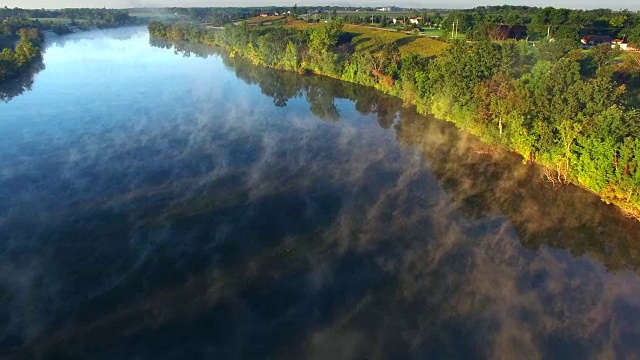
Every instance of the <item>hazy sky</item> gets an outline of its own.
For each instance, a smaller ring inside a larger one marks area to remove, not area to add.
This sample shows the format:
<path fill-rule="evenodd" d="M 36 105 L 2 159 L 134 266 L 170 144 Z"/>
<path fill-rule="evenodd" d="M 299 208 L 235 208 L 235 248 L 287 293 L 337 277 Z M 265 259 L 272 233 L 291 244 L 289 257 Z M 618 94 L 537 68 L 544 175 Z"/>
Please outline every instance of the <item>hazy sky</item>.
<path fill-rule="evenodd" d="M 451 1 L 443 0 L 419 1 L 415 0 L 381 1 L 375 0 L 371 1 L 361 0 L 309 0 L 307 1 L 298 1 L 300 6 L 310 5 L 373 6 L 391 5 L 421 8 L 467 8 L 482 5 L 501 5 L 505 4 L 539 6 L 548 6 L 574 8 L 603 8 L 640 10 L 640 1 L 634 0 L 614 0 L 610 1 L 594 0 L 496 0 L 455 0 Z M 170 0 L 0 0 L 0 6 L 31 8 L 95 7 L 107 7 L 111 8 L 118 7 L 152 7 L 175 6 L 255 6 L 278 5 L 291 5 L 295 0 Z"/>

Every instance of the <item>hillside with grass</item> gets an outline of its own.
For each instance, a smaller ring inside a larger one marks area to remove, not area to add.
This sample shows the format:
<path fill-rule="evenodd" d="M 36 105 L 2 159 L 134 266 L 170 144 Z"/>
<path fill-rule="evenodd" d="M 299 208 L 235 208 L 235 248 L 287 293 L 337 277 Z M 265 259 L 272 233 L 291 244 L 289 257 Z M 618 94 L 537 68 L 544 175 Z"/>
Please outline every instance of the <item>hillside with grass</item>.
<path fill-rule="evenodd" d="M 394 43 L 396 44 L 402 56 L 405 56 L 414 53 L 426 57 L 430 57 L 440 54 L 448 45 L 448 43 L 426 37 L 406 34 L 406 33 L 393 30 L 383 29 L 358 25 L 346 24 L 343 28 L 343 36 L 349 37 L 357 52 L 375 52 L 380 51 L 385 44 Z"/>

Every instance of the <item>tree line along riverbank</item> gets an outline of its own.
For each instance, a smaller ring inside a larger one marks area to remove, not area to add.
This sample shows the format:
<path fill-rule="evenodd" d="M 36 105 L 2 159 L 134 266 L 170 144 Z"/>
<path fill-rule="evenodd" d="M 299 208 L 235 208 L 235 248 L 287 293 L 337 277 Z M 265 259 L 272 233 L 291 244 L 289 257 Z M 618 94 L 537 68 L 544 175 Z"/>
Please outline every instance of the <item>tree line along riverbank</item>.
<path fill-rule="evenodd" d="M 352 42 L 353 35 L 344 31 L 342 23 L 338 21 L 307 29 L 288 27 L 251 27 L 246 24 L 228 25 L 222 30 L 208 29 L 198 25 L 153 22 L 148 26 L 151 37 L 189 41 L 225 47 L 235 56 L 244 56 L 254 64 L 301 72 L 311 72 L 373 87 L 400 98 L 408 105 L 415 105 L 419 113 L 429 113 L 453 123 L 489 144 L 498 145 L 520 154 L 526 162 L 537 162 L 547 168 L 546 177 L 553 183 L 574 183 L 600 195 L 605 202 L 616 204 L 628 214 L 640 219 L 640 113 L 636 108 L 640 65 L 631 57 L 622 62 L 616 61 L 618 54 L 608 46 L 597 47 L 589 52 L 573 49 L 560 42 L 542 42 L 534 47 L 523 41 L 505 41 L 453 42 L 444 46 L 437 56 L 425 57 L 414 53 L 402 54 L 399 49 L 400 41 L 382 42 L 362 49 Z"/>
<path fill-rule="evenodd" d="M 426 57 L 414 53 L 401 54 L 398 41 L 379 43 L 366 49 L 357 49 L 350 33 L 343 31 L 341 21 L 307 29 L 297 29 L 287 26 L 262 28 L 245 25 L 228 25 L 222 30 L 214 30 L 195 25 L 153 22 L 149 26 L 150 35 L 157 38 L 191 41 L 228 48 L 232 55 L 244 56 L 254 64 L 295 71 L 315 73 L 374 87 L 386 93 L 400 97 L 407 105 L 415 105 L 420 113 L 432 113 L 475 135 L 488 144 L 498 145 L 522 155 L 524 161 L 536 162 L 546 167 L 548 181 L 559 184 L 571 182 L 599 194 L 604 201 L 615 204 L 628 213 L 640 218 L 640 112 L 635 108 L 639 65 L 632 60 L 620 63 L 615 61 L 618 54 L 608 46 L 598 47 L 587 53 L 569 48 L 561 43 L 544 42 L 533 48 L 528 42 L 506 41 L 454 42 L 446 46 L 436 56 Z"/>
<path fill-rule="evenodd" d="M 41 57 L 40 45 L 41 39 L 37 29 L 23 29 L 18 32 L 18 40 L 15 45 L 15 51 L 12 46 L 4 47 L 0 52 L 0 82 L 13 77 L 26 70 L 32 62 Z"/>

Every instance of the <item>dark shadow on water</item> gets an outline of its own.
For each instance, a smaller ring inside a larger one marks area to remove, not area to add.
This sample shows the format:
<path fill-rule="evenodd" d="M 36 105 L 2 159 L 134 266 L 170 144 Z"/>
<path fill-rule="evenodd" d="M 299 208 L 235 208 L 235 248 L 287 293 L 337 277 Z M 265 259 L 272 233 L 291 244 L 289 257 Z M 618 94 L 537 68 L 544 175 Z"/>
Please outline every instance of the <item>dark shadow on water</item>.
<path fill-rule="evenodd" d="M 1 83 L 0 84 L 0 101 L 8 102 L 15 97 L 21 95 L 26 91 L 30 91 L 33 85 L 35 77 L 39 72 L 45 69 L 44 63 L 40 60 L 36 60 L 26 69 L 18 75 Z"/>
<path fill-rule="evenodd" d="M 537 249 L 544 245 L 567 249 L 575 256 L 588 255 L 603 262 L 610 270 L 620 271 L 627 269 L 640 272 L 640 223 L 624 215 L 614 206 L 605 204 L 595 195 L 574 186 L 555 187 L 544 180 L 541 169 L 533 165 L 523 165 L 520 156 L 484 146 L 466 134 L 452 129 L 444 133 L 442 126 L 430 121 L 405 121 L 411 116 L 402 116 L 397 129 L 397 136 L 399 141 L 421 149 L 427 158 L 441 185 L 456 202 L 465 215 L 471 218 L 504 217 L 515 227 L 524 246 Z"/>

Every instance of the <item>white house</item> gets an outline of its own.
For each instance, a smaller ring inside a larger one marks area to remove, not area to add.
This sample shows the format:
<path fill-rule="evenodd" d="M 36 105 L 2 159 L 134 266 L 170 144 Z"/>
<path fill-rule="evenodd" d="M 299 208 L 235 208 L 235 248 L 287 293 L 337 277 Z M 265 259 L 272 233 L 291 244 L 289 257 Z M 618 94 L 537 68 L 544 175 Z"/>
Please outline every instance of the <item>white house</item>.
<path fill-rule="evenodd" d="M 638 49 L 630 46 L 629 45 L 625 40 L 617 39 L 611 40 L 611 44 L 612 48 L 618 48 L 623 51 L 638 51 Z"/>

